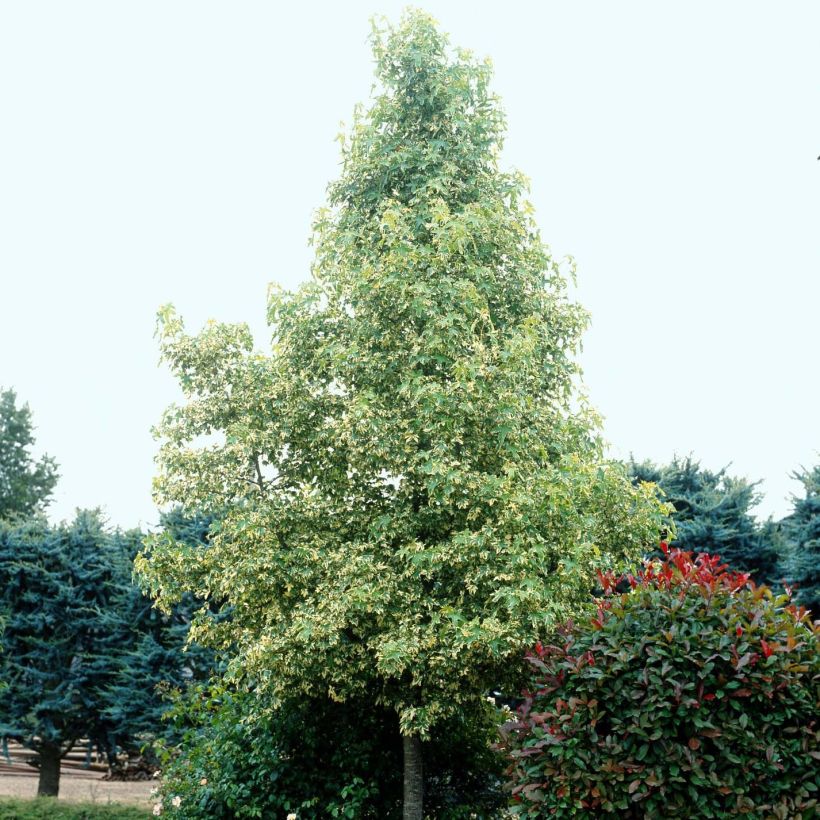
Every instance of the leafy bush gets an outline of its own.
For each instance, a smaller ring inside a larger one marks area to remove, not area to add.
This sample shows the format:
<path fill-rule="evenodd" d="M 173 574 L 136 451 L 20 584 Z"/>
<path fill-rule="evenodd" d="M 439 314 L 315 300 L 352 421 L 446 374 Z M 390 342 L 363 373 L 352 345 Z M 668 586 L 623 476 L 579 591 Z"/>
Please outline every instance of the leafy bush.
<path fill-rule="evenodd" d="M 163 816 L 199 820 L 225 820 L 229 818 L 284 817 L 293 811 L 300 818 L 389 818 L 401 816 L 402 786 L 402 749 L 396 713 L 364 701 L 337 703 L 324 699 L 293 700 L 276 709 L 256 694 L 234 691 L 218 683 L 178 701 L 173 716 L 178 729 L 185 727 L 179 752 L 164 751 L 161 803 Z M 424 744 L 426 779 L 425 809 L 432 816 L 446 820 L 471 817 L 493 817 L 504 802 L 502 790 L 503 761 L 490 747 L 496 724 L 495 710 L 484 704 L 474 715 L 464 714 L 446 723 L 440 739 Z"/>
<path fill-rule="evenodd" d="M 81 804 L 73 804 L 58 802 L 54 798 L 40 798 L 32 800 L 0 798 L 0 820 L 147 820 L 152 816 L 148 810 L 136 807 L 109 805 Z"/>
<path fill-rule="evenodd" d="M 796 818 L 814 816 L 820 779 L 818 740 L 818 709 L 820 673 L 817 625 L 785 595 L 776 598 L 767 587 L 754 587 L 747 575 L 728 572 L 717 558 L 669 549 L 663 543 L 664 561 L 648 561 L 636 577 L 627 577 L 631 590 L 620 593 L 622 579 L 602 574 L 599 579 L 604 592 L 597 614 L 588 626 L 566 625 L 552 645 L 537 644 L 527 658 L 532 669 L 531 687 L 516 719 L 502 727 L 515 814 L 532 817 L 552 816 L 691 817 L 718 818 L 745 814 L 751 817 Z"/>

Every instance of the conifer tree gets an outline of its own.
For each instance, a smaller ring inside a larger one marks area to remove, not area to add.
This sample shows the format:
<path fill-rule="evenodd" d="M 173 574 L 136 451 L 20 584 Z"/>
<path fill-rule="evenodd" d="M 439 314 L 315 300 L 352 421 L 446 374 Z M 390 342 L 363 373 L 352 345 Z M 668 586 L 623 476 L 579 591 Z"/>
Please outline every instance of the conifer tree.
<path fill-rule="evenodd" d="M 203 680 L 215 671 L 216 661 L 213 651 L 197 645 L 186 646 L 192 617 L 199 605 L 189 594 L 167 613 L 160 612 L 132 581 L 132 562 L 142 547 L 145 535 L 139 531 L 111 533 L 110 537 L 120 542 L 122 555 L 128 562 L 119 596 L 110 604 L 117 614 L 120 632 L 117 642 L 119 652 L 110 658 L 112 669 L 111 684 L 106 691 L 107 706 L 104 713 L 117 747 L 129 751 L 143 747 L 146 743 L 171 731 L 162 719 L 169 706 L 168 697 L 171 692 L 184 688 L 190 683 Z M 200 515 L 184 516 L 178 508 L 161 515 L 161 530 L 170 537 L 195 549 L 207 547 L 211 519 Z"/>
<path fill-rule="evenodd" d="M 649 461 L 637 462 L 633 459 L 626 465 L 635 482 L 653 482 L 662 492 L 663 498 L 674 507 L 672 516 L 675 526 L 675 546 L 683 551 L 704 552 L 719 555 L 732 569 L 751 573 L 755 582 L 771 584 L 778 582 L 778 551 L 771 525 L 759 526 L 751 510 L 759 503 L 760 497 L 756 489 L 758 483 L 728 475 L 725 468 L 715 472 L 705 468 L 690 456 L 682 458 L 675 457 L 669 464 L 658 466 Z"/>
<path fill-rule="evenodd" d="M 7 686 L 0 693 L 0 738 L 14 740 L 39 754 L 39 795 L 58 795 L 61 760 L 80 738 L 86 737 L 103 750 L 111 749 L 111 723 L 105 719 L 106 691 L 112 680 L 122 627 L 114 602 L 122 595 L 127 559 L 105 532 L 97 512 L 79 512 L 74 523 L 51 528 L 42 517 L 0 524 L 0 609 L 7 619 L 0 662 L 0 677 Z"/>
<path fill-rule="evenodd" d="M 793 497 L 793 512 L 780 522 L 782 531 L 787 541 L 787 546 L 783 566 L 784 575 L 788 582 L 795 587 L 795 601 L 811 610 L 813 618 L 820 618 L 820 464 L 810 470 L 804 469 L 793 474 L 803 485 L 803 495 Z"/>
<path fill-rule="evenodd" d="M 540 239 L 520 176 L 497 167 L 505 119 L 489 88 L 490 66 L 455 50 L 428 16 L 412 11 L 394 28 L 375 29 L 373 41 L 379 88 L 368 111 L 358 110 L 343 149 L 343 170 L 315 224 L 313 281 L 291 294 L 272 289 L 268 313 L 274 339 L 269 355 L 255 353 L 248 327 L 213 324 L 191 337 L 171 307 L 160 313 L 162 355 L 179 379 L 187 404 L 168 409 L 158 429 L 162 442 L 156 484 L 158 501 L 219 513 L 220 523 L 208 550 L 192 550 L 167 538 L 156 541 L 141 566 L 147 584 L 165 607 L 189 591 L 231 605 L 231 619 L 194 624 L 194 637 L 237 649 L 231 674 L 281 700 L 291 696 L 369 697 L 392 712 L 404 748 L 404 818 L 421 820 L 423 786 L 422 743 L 444 719 L 506 680 L 517 686 L 522 647 L 586 604 L 598 568 L 633 561 L 660 530 L 659 507 L 646 489 L 633 487 L 621 467 L 604 462 L 595 415 L 577 398 L 575 354 L 587 315 L 567 298 L 565 277 Z"/>

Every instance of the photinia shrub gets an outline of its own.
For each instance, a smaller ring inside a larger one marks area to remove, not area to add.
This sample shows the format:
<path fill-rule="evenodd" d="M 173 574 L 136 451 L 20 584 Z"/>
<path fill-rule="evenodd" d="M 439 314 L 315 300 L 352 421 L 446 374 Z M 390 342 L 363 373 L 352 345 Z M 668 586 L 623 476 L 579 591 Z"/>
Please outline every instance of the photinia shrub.
<path fill-rule="evenodd" d="M 818 623 L 812 624 L 805 609 L 793 606 L 788 594 L 776 596 L 766 587 L 756 587 L 745 574 L 731 572 L 715 557 L 671 550 L 663 543 L 663 561 L 647 561 L 638 575 L 621 578 L 601 573 L 597 614 L 585 625 L 566 624 L 549 643 L 538 643 L 527 655 L 532 680 L 516 719 L 504 724 L 500 748 L 506 753 L 513 814 L 527 817 L 616 816 L 627 817 L 700 817 L 807 818 L 815 816 L 820 783 Z"/>

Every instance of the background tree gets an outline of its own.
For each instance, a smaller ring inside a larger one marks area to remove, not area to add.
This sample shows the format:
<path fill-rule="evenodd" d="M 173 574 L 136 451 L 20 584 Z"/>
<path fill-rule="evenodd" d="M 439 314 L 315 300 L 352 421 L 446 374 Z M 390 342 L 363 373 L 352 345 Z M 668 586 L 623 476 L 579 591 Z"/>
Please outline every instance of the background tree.
<path fill-rule="evenodd" d="M 660 488 L 664 499 L 674 507 L 672 518 L 675 524 L 675 546 L 681 550 L 717 554 L 734 569 L 751 573 L 756 583 L 777 583 L 779 553 L 771 524 L 760 526 L 751 511 L 759 503 L 760 495 L 756 490 L 758 483 L 727 475 L 725 468 L 715 472 L 702 467 L 699 462 L 688 456 L 682 459 L 676 457 L 667 465 L 657 465 L 649 461 L 637 462 L 632 458 L 626 467 L 636 482 L 652 482 Z"/>
<path fill-rule="evenodd" d="M 110 606 L 116 610 L 120 633 L 116 641 L 120 650 L 111 660 L 112 668 L 111 685 L 106 691 L 105 717 L 112 725 L 112 734 L 119 748 L 132 752 L 143 748 L 159 737 L 169 740 L 176 736 L 173 727 L 163 722 L 163 715 L 170 708 L 169 697 L 190 684 L 208 679 L 218 667 L 213 650 L 187 643 L 192 617 L 200 605 L 188 594 L 167 613 L 160 612 L 131 580 L 133 560 L 143 546 L 144 534 L 137 531 L 124 533 L 116 531 L 110 537 L 119 540 L 122 549 L 118 551 L 127 561 L 127 573 L 121 578 L 120 593 Z M 180 542 L 199 549 L 207 547 L 211 518 L 199 515 L 185 516 L 177 508 L 161 515 L 161 530 Z"/>
<path fill-rule="evenodd" d="M 183 687 L 189 681 L 212 673 L 212 652 L 195 647 L 183 653 L 193 606 L 185 601 L 166 616 L 156 611 L 133 582 L 133 559 L 145 537 L 138 531 L 106 530 L 97 511 L 84 511 L 71 523 L 51 528 L 43 518 L 17 519 L 0 524 L 0 619 L 5 618 L 4 652 L 0 654 L 0 679 L 8 685 L 0 694 L 0 738 L 13 739 L 38 753 L 40 771 L 39 794 L 58 794 L 60 760 L 80 738 L 86 738 L 112 762 L 118 750 L 132 750 L 162 734 L 161 714 L 167 707 L 160 691 Z M 192 540 L 199 524 L 196 519 L 183 522 L 172 514 L 166 522 L 175 533 Z"/>
<path fill-rule="evenodd" d="M 0 693 L 0 737 L 14 740 L 38 753 L 40 773 L 38 795 L 57 795 L 59 788 L 60 760 L 81 737 L 89 737 L 99 748 L 110 749 L 110 723 L 104 719 L 105 689 L 110 684 L 121 630 L 112 602 L 122 594 L 124 556 L 117 553 L 119 546 L 106 535 L 97 512 L 80 512 L 72 524 L 52 528 L 41 518 L 0 525 L 0 609 L 7 618 L 3 652 L 0 656 L 0 676 L 9 686 Z"/>
<path fill-rule="evenodd" d="M 158 539 L 142 566 L 147 584 L 165 607 L 188 591 L 232 606 L 232 617 L 219 625 L 208 617 L 194 624 L 193 636 L 238 650 L 230 671 L 277 701 L 290 697 L 367 698 L 395 714 L 404 754 L 404 817 L 422 818 L 422 742 L 448 717 L 471 708 L 494 685 L 515 680 L 508 660 L 545 629 L 585 604 L 598 567 L 632 562 L 660 528 L 659 507 L 646 489 L 632 487 L 621 466 L 604 463 L 595 415 L 576 397 L 574 356 L 587 315 L 567 299 L 565 278 L 539 237 L 520 175 L 500 172 L 497 164 L 504 122 L 497 100 L 489 93 L 490 67 L 462 51 L 453 52 L 430 18 L 413 11 L 396 27 L 373 32 L 379 90 L 368 113 L 358 111 L 343 151 L 343 171 L 316 223 L 314 280 L 293 294 L 272 290 L 268 311 L 274 339 L 270 356 L 255 354 L 247 327 L 212 324 L 192 338 L 171 308 L 162 311 L 160 329 L 163 356 L 178 377 L 188 403 L 168 410 L 161 423 L 157 500 L 224 515 L 208 550 L 193 550 L 168 538 Z"/>
<path fill-rule="evenodd" d="M 804 495 L 793 497 L 793 512 L 780 522 L 782 532 L 787 542 L 787 546 L 783 565 L 783 574 L 790 584 L 794 585 L 796 602 L 810 609 L 814 618 L 820 618 L 820 464 L 810 470 L 804 469 L 795 473 L 794 477 L 803 483 Z"/>
<path fill-rule="evenodd" d="M 45 508 L 48 504 L 58 478 L 56 461 L 45 454 L 39 461 L 35 462 L 30 452 L 34 442 L 31 412 L 27 404 L 16 407 L 16 393 L 11 389 L 0 391 L 0 519 L 15 515 L 27 516 Z"/>

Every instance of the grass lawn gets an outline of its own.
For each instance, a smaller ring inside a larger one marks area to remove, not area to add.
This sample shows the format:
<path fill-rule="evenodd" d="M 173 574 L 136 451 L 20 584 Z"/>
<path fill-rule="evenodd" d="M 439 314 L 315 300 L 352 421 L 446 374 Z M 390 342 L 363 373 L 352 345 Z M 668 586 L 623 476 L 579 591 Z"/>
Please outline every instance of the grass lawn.
<path fill-rule="evenodd" d="M 83 804 L 59 802 L 51 798 L 27 799 L 16 799 L 0 798 L 0 820 L 145 820 L 151 816 L 150 810 L 129 806 Z"/>

